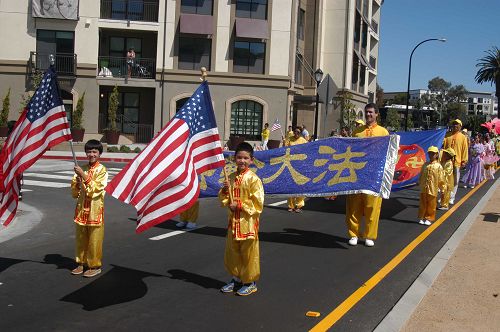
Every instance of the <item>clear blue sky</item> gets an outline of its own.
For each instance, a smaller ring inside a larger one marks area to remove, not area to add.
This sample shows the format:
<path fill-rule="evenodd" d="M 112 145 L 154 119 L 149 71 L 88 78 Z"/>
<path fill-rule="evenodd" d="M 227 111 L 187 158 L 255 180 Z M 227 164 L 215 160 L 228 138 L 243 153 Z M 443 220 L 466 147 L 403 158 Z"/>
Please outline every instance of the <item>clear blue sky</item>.
<path fill-rule="evenodd" d="M 477 60 L 485 55 L 484 51 L 494 46 L 500 47 L 500 0 L 477 0 L 473 1 L 459 0 L 385 0 L 381 10 L 381 22 L 378 75 L 378 82 L 385 91 L 406 91 L 407 87 L 409 57 L 412 50 L 419 42 L 429 38 L 446 38 L 448 42 L 431 41 L 420 45 L 414 53 L 412 60 L 411 83 L 411 89 L 426 88 L 428 81 L 434 77 L 439 76 L 455 85 L 462 84 L 470 91 L 494 91 L 494 87 L 487 83 L 479 85 L 474 81 Z"/>

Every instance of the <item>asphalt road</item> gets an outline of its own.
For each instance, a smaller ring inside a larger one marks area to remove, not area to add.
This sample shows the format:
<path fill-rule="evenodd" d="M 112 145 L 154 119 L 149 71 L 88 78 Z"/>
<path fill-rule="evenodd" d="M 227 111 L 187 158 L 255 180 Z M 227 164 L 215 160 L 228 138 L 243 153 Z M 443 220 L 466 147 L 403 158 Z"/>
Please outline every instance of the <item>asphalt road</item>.
<path fill-rule="evenodd" d="M 361 245 L 351 247 L 347 245 L 347 234 L 344 220 L 345 200 L 342 196 L 331 202 L 320 198 L 309 199 L 302 214 L 288 213 L 285 205 L 269 206 L 283 198 L 268 198 L 261 220 L 260 237 L 262 273 L 258 292 L 248 297 L 221 294 L 219 290 L 230 278 L 224 270 L 223 261 L 227 215 L 216 199 L 202 199 L 198 229 L 157 240 L 149 239 L 177 230 L 174 220 L 167 221 L 141 234 L 135 234 L 135 210 L 111 197 L 106 197 L 103 273 L 91 279 L 71 275 L 70 271 L 74 266 L 74 225 L 72 221 L 75 203 L 70 194 L 69 187 L 43 186 L 25 184 L 24 202 L 37 208 L 43 215 L 42 221 L 28 232 L 0 244 L 0 331 L 78 331 L 92 329 L 162 331 L 226 331 L 237 330 L 246 331 L 265 330 L 305 331 L 313 327 L 426 229 L 415 221 L 418 207 L 418 191 L 410 189 L 393 194 L 390 200 L 384 200 L 378 239 L 373 249 Z M 331 331 L 370 331 L 374 329 L 460 224 L 491 184 L 486 183 L 371 291 L 350 310 L 332 327 Z M 56 177 L 71 169 L 71 164 L 53 161 L 33 170 L 26 180 L 65 183 L 70 181 Z M 305 317 L 308 310 L 321 312 L 320 318 Z M 107 163 L 109 169 L 119 169 L 124 165 Z M 459 189 L 459 198 L 471 189 Z"/>

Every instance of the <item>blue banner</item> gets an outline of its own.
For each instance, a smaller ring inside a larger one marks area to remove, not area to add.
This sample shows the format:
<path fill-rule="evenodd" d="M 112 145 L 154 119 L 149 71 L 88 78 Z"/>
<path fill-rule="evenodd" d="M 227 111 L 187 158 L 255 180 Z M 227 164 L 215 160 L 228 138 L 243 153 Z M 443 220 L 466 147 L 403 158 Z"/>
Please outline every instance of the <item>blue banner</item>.
<path fill-rule="evenodd" d="M 413 132 L 396 132 L 395 134 L 400 135 L 400 144 L 398 154 L 398 159 L 394 176 L 392 191 L 400 190 L 410 186 L 417 185 L 422 165 L 427 161 L 427 149 L 431 146 L 435 146 L 441 149 L 446 132 L 445 128 L 440 130 L 433 130 Z"/>
<path fill-rule="evenodd" d="M 289 196 L 327 196 L 357 193 L 366 193 L 389 198 L 396 161 L 399 137 L 395 135 L 381 137 L 363 138 L 346 138 L 334 137 L 304 144 L 263 151 L 255 151 L 254 156 L 254 163 L 250 168 L 262 179 L 266 195 Z M 216 196 L 224 180 L 224 175 L 221 168 L 203 173 L 200 177 L 200 197 Z M 227 174 L 235 171 L 236 167 L 232 159 L 232 152 L 225 152 Z"/>

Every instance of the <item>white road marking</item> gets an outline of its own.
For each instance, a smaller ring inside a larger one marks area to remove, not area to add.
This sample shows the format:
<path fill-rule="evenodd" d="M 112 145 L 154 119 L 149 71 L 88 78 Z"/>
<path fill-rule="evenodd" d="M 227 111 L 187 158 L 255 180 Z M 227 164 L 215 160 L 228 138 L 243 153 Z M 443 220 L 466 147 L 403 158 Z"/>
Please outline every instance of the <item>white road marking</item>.
<path fill-rule="evenodd" d="M 21 193 L 26 192 L 31 192 L 34 190 L 22 188 L 21 191 Z"/>
<path fill-rule="evenodd" d="M 148 239 L 153 240 L 161 240 L 166 238 L 171 237 L 182 234 L 188 232 L 205 227 L 203 226 L 197 226 L 196 228 L 190 229 L 179 230 L 170 232 L 163 234 L 150 238 Z"/>
<path fill-rule="evenodd" d="M 266 205 L 271 206 L 277 206 L 285 204 L 289 201 L 285 200 L 283 201 L 279 201 L 274 203 L 268 204 Z"/>
<path fill-rule="evenodd" d="M 70 183 L 49 182 L 44 181 L 26 180 L 25 178 L 23 181 L 23 185 L 33 186 L 37 186 L 53 188 L 59 188 L 70 187 Z"/>
<path fill-rule="evenodd" d="M 71 180 L 72 178 L 72 176 L 57 175 L 40 173 L 24 173 L 25 178 L 26 177 L 30 177 L 43 178 L 50 179 L 67 180 Z"/>

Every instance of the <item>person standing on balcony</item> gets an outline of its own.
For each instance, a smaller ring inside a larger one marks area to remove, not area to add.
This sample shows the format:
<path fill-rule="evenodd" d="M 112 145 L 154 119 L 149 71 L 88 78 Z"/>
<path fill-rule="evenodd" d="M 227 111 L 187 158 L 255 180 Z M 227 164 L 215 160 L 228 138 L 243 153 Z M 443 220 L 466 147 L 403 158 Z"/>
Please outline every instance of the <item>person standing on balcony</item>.
<path fill-rule="evenodd" d="M 128 74 L 128 78 L 130 78 L 131 77 L 132 69 L 134 65 L 136 56 L 135 51 L 133 47 L 130 47 L 127 53 L 127 60 Z"/>

